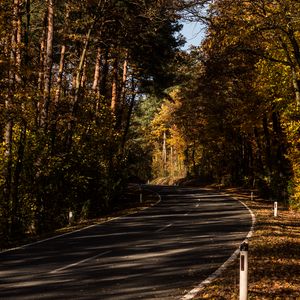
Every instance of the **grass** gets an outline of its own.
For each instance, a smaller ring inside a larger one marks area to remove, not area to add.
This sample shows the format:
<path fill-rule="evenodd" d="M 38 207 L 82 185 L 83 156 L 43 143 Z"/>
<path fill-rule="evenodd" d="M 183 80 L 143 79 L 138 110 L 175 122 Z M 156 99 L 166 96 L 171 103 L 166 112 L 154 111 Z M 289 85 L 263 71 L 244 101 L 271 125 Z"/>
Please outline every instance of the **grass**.
<path fill-rule="evenodd" d="M 257 198 L 255 198 L 251 201 L 249 192 L 236 189 L 227 189 L 225 193 L 229 193 L 236 198 L 243 201 L 252 210 L 256 217 L 255 231 L 249 242 L 249 285 L 248 300 L 255 299 L 259 300 L 268 299 L 300 299 L 300 213 L 289 210 L 279 205 L 278 218 L 274 218 L 273 206 L 272 202 Z M 224 273 L 209 285 L 202 289 L 195 299 L 239 299 L 239 262 L 237 259 Z"/>

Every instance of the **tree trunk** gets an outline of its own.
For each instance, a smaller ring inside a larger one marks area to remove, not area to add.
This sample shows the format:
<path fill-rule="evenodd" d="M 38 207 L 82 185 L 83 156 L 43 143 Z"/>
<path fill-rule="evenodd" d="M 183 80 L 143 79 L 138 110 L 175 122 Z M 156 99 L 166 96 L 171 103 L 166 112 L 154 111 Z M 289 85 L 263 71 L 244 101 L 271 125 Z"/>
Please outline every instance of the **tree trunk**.
<path fill-rule="evenodd" d="M 56 107 L 58 103 L 60 98 L 62 85 L 63 75 L 63 73 L 65 61 L 66 46 L 64 43 L 61 48 L 60 60 L 59 69 L 57 77 L 57 85 L 56 90 L 55 97 L 54 101 Z"/>
<path fill-rule="evenodd" d="M 94 76 L 93 82 L 92 89 L 95 93 L 98 93 L 99 91 L 99 83 L 101 67 L 101 51 L 100 47 L 98 47 L 97 52 L 95 65 Z"/>
<path fill-rule="evenodd" d="M 122 107 L 125 107 L 126 97 L 126 90 L 127 74 L 128 62 L 127 57 L 124 61 L 123 65 L 123 69 L 122 86 L 121 92 L 122 102 Z"/>
<path fill-rule="evenodd" d="M 115 58 L 113 65 L 112 78 L 112 88 L 111 105 L 111 109 L 115 116 L 117 114 L 118 104 L 118 58 Z"/>
<path fill-rule="evenodd" d="M 124 131 L 122 143 L 122 152 L 124 152 L 126 142 L 128 133 L 129 131 L 132 114 L 135 101 L 136 95 L 135 90 L 136 88 L 133 77 L 131 80 L 131 97 L 128 110 L 125 126 Z"/>
<path fill-rule="evenodd" d="M 21 217 L 20 214 L 19 188 L 20 181 L 22 169 L 23 169 L 23 162 L 25 146 L 26 136 L 26 124 L 22 124 L 20 130 L 20 135 L 17 155 L 15 168 L 14 169 L 13 179 L 12 194 L 12 220 L 11 224 L 12 228 L 12 234 L 16 234 L 20 233 L 20 230 L 22 230 L 20 222 Z"/>
<path fill-rule="evenodd" d="M 162 152 L 163 168 L 164 176 L 168 175 L 167 174 L 167 155 L 166 138 L 166 131 L 164 131 L 163 134 L 163 139 Z"/>
<path fill-rule="evenodd" d="M 11 221 L 12 216 L 11 211 L 11 203 L 13 163 L 13 155 L 12 151 L 13 143 L 13 137 L 14 123 L 10 111 L 13 107 L 14 103 L 14 95 L 18 87 L 20 87 L 21 81 L 21 25 L 20 2 L 19 0 L 14 0 L 13 5 L 13 10 L 11 44 L 11 53 L 10 57 L 11 67 L 9 71 L 9 94 L 5 102 L 5 108 L 9 117 L 4 127 L 4 155 L 3 159 L 4 163 L 3 171 L 4 183 L 3 193 L 4 203 L 4 223 L 6 234 L 10 234 L 11 230 Z"/>
<path fill-rule="evenodd" d="M 44 77 L 45 57 L 46 37 L 47 18 L 47 14 L 46 12 L 44 16 L 43 25 L 42 36 L 40 42 L 39 65 L 38 80 L 38 91 L 39 91 L 36 103 L 36 108 L 35 106 L 36 111 L 36 115 L 35 122 L 36 127 L 39 127 L 41 123 L 42 98 L 44 85 Z"/>
<path fill-rule="evenodd" d="M 300 107 L 300 81 L 298 80 L 296 72 L 294 68 L 292 68 L 292 80 L 295 94 L 295 98 L 297 107 Z"/>
<path fill-rule="evenodd" d="M 287 164 L 285 160 L 286 148 L 286 142 L 284 137 L 280 119 L 280 116 L 278 112 L 273 112 L 272 114 L 272 118 L 273 128 L 275 135 L 275 141 L 274 141 L 276 149 L 276 164 L 278 168 L 278 173 L 282 176 L 284 176 L 286 172 L 285 170 L 289 171 L 288 168 Z"/>
<path fill-rule="evenodd" d="M 123 73 L 121 86 L 120 93 L 120 105 L 118 114 L 117 123 L 117 128 L 121 128 L 122 124 L 125 120 L 126 116 L 124 116 L 124 112 L 126 112 L 126 97 L 127 89 L 126 85 L 127 81 L 128 62 L 127 57 L 127 53 L 123 65 Z"/>
<path fill-rule="evenodd" d="M 26 0 L 25 9 L 26 7 L 26 20 L 24 36 L 25 50 L 24 59 L 24 63 L 26 66 L 27 67 L 29 63 L 29 42 L 30 26 L 31 12 L 30 14 L 31 2 L 30 0 Z"/>
<path fill-rule="evenodd" d="M 257 127 L 254 127 L 254 135 L 257 147 L 257 152 L 258 168 L 261 169 L 263 172 L 264 168 L 264 167 L 262 159 L 262 148 Z"/>
<path fill-rule="evenodd" d="M 101 96 L 106 97 L 107 97 L 107 82 L 109 66 L 108 63 L 108 49 L 105 49 L 104 56 L 103 68 L 102 69 L 100 83 L 100 91 L 99 91 Z"/>
<path fill-rule="evenodd" d="M 75 124 L 74 117 L 76 115 L 79 102 L 79 96 L 81 88 L 83 72 L 85 61 L 87 51 L 90 39 L 91 34 L 94 24 L 94 22 L 89 29 L 86 38 L 83 50 L 80 59 L 79 64 L 76 75 L 75 82 L 75 86 L 73 87 L 74 91 L 74 97 L 73 102 L 70 108 L 70 112 L 72 117 L 72 119 L 68 124 L 68 132 L 66 138 L 66 145 L 67 151 L 71 149 L 73 132 Z"/>
<path fill-rule="evenodd" d="M 49 109 L 51 94 L 50 96 L 51 84 L 52 71 L 53 57 L 53 45 L 54 23 L 54 9 L 53 0 L 48 0 L 48 4 L 47 27 L 47 33 L 46 50 L 45 54 L 44 77 L 44 85 L 43 104 L 41 112 L 41 126 L 45 128 L 47 127 Z"/>
<path fill-rule="evenodd" d="M 271 147 L 271 142 L 269 129 L 268 124 L 268 120 L 266 115 L 264 115 L 263 120 L 263 126 L 265 139 L 266 143 L 265 148 L 266 146 L 266 162 L 269 174 L 270 175 L 272 168 L 272 164 Z"/>

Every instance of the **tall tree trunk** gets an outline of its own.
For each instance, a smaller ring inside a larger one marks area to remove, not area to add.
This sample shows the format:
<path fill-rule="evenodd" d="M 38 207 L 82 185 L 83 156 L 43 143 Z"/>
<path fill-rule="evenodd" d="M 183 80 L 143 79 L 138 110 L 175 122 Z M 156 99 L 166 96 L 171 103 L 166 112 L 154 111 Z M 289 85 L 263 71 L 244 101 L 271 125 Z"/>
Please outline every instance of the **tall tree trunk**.
<path fill-rule="evenodd" d="M 292 70 L 292 79 L 294 90 L 296 103 L 297 107 L 300 107 L 300 80 L 298 80 L 297 76 L 296 71 L 293 67 Z"/>
<path fill-rule="evenodd" d="M 76 115 L 79 102 L 79 98 L 80 92 L 82 85 L 82 79 L 85 61 L 88 48 L 90 40 L 92 30 L 95 23 L 93 21 L 93 23 L 89 29 L 86 38 L 83 50 L 81 55 L 74 82 L 75 86 L 73 87 L 74 91 L 74 97 L 73 102 L 70 108 L 70 112 L 72 117 L 72 119 L 68 124 L 68 132 L 66 138 L 66 148 L 68 152 L 70 150 L 72 146 L 72 142 L 73 132 L 75 125 L 74 116 Z"/>
<path fill-rule="evenodd" d="M 122 143 L 122 152 L 124 152 L 128 133 L 129 131 L 132 114 L 134 106 L 136 95 L 136 91 L 135 93 L 136 86 L 133 78 L 132 76 L 131 83 L 131 97 L 128 109 L 124 131 Z"/>
<path fill-rule="evenodd" d="M 23 169 L 23 163 L 25 146 L 26 136 L 26 124 L 21 124 L 19 142 L 17 154 L 13 177 L 12 196 L 12 220 L 11 224 L 12 228 L 12 233 L 16 234 L 21 233 L 22 227 L 20 222 L 21 218 L 20 213 L 19 188 L 20 181 L 22 169 Z"/>
<path fill-rule="evenodd" d="M 39 92 L 36 103 L 36 118 L 35 123 L 36 127 L 40 127 L 41 121 L 42 99 L 41 98 L 43 94 L 44 84 L 44 78 L 45 58 L 46 39 L 47 15 L 47 11 L 44 15 L 43 24 L 42 36 L 40 42 L 39 64 L 38 81 L 38 90 Z"/>
<path fill-rule="evenodd" d="M 101 64 L 102 53 L 100 47 L 98 47 L 97 52 L 95 64 L 94 77 L 93 82 L 92 89 L 96 97 L 95 106 L 95 111 L 98 112 L 100 107 L 100 85 L 99 87 L 100 82 Z"/>
<path fill-rule="evenodd" d="M 102 48 L 98 47 L 97 52 L 95 65 L 94 76 L 93 82 L 92 89 L 95 93 L 98 93 L 99 91 L 99 82 L 100 78 L 101 64 L 101 49 Z"/>
<path fill-rule="evenodd" d="M 262 148 L 257 127 L 254 127 L 254 135 L 257 147 L 257 154 L 256 154 L 258 162 L 258 168 L 262 171 L 264 171 L 264 167 L 262 159 Z"/>
<path fill-rule="evenodd" d="M 81 81 L 80 86 L 81 90 L 84 90 L 87 79 L 86 68 L 87 70 L 87 66 L 86 59 L 83 66 Z"/>
<path fill-rule="evenodd" d="M 65 65 L 66 45 L 66 32 L 69 26 L 69 9 L 70 8 L 66 7 L 66 11 L 64 29 L 63 36 L 64 34 L 63 43 L 61 47 L 60 59 L 59 68 L 57 76 L 56 89 L 54 101 L 55 107 L 55 112 L 57 112 L 57 106 L 60 99 L 62 87 L 63 78 L 63 74 Z"/>
<path fill-rule="evenodd" d="M 54 102 L 55 106 L 57 107 L 61 94 L 62 84 L 63 79 L 63 75 L 65 60 L 66 47 L 65 43 L 64 43 L 61 48 L 60 61 L 58 73 L 57 78 L 57 83 L 55 95 Z"/>
<path fill-rule="evenodd" d="M 59 114 L 58 109 L 60 99 L 61 95 L 63 76 L 63 74 L 65 59 L 66 46 L 64 43 L 61 48 L 61 53 L 60 60 L 59 69 L 57 77 L 57 83 L 54 101 L 54 112 L 52 117 L 51 132 L 51 153 L 54 154 L 56 147 L 55 147 L 57 128 L 57 119 Z"/>
<path fill-rule="evenodd" d="M 111 88 L 112 90 L 111 95 L 112 93 L 111 100 L 111 109 L 112 111 L 116 116 L 119 103 L 118 102 L 118 58 L 115 58 L 114 61 L 113 65 L 112 78 L 112 86 Z"/>
<path fill-rule="evenodd" d="M 11 211 L 12 178 L 13 168 L 13 155 L 12 151 L 13 145 L 13 136 L 14 124 L 12 116 L 10 111 L 13 107 L 14 103 L 14 95 L 21 84 L 21 25 L 20 0 L 14 0 L 13 5 L 13 10 L 11 44 L 11 52 L 10 59 L 11 67 L 9 71 L 9 93 L 8 97 L 5 102 L 5 108 L 9 117 L 4 127 L 4 155 L 3 159 L 4 163 L 3 173 L 4 179 L 4 187 L 3 192 L 5 216 L 5 226 L 6 234 L 9 235 L 11 231 L 11 220 L 12 216 Z"/>
<path fill-rule="evenodd" d="M 128 60 L 127 58 L 128 54 L 126 52 L 126 57 L 123 64 L 123 71 L 120 93 L 120 101 L 117 126 L 115 127 L 120 128 L 121 128 L 122 124 L 125 121 L 126 123 L 126 120 L 123 120 L 127 117 L 124 115 L 126 111 L 126 105 L 127 107 L 126 101 L 126 97 L 127 89 L 126 85 L 127 81 L 128 64 Z"/>
<path fill-rule="evenodd" d="M 267 168 L 270 176 L 272 169 L 272 160 L 271 145 L 271 141 L 269 129 L 268 124 L 268 120 L 266 114 L 265 114 L 263 118 L 263 127 L 266 144 L 265 146 L 266 148 L 266 160 Z"/>
<path fill-rule="evenodd" d="M 25 48 L 24 46 L 25 51 L 24 58 L 24 63 L 26 67 L 28 67 L 29 59 L 29 42 L 30 26 L 31 12 L 30 14 L 31 2 L 30 0 L 26 0 L 25 6 L 26 10 L 26 19 L 24 36 L 24 40 Z"/>
<path fill-rule="evenodd" d="M 109 67 L 108 60 L 108 56 L 109 52 L 108 49 L 105 49 L 104 54 L 104 58 L 102 70 L 101 74 L 100 85 L 100 89 L 99 91 L 101 96 L 106 97 L 107 97 L 107 82 Z"/>
<path fill-rule="evenodd" d="M 41 126 L 45 128 L 47 127 L 49 109 L 51 94 L 50 96 L 51 84 L 52 71 L 53 57 L 53 45 L 54 23 L 54 9 L 53 0 L 48 0 L 48 5 L 47 10 L 48 8 L 47 23 L 47 33 L 46 50 L 45 54 L 44 77 L 44 85 L 43 104 L 41 112 Z"/>
<path fill-rule="evenodd" d="M 4 154 L 3 161 L 4 165 L 3 172 L 4 181 L 3 190 L 3 201 L 4 199 L 3 208 L 4 212 L 3 213 L 3 223 L 5 234 L 7 237 L 10 233 L 10 220 L 11 216 L 10 209 L 11 196 L 12 184 L 12 173 L 13 159 L 12 154 L 13 132 L 13 122 L 10 118 L 6 123 L 4 131 Z M 11 104 L 6 101 L 6 109 L 9 110 Z"/>
<path fill-rule="evenodd" d="M 166 138 L 166 131 L 164 131 L 163 134 L 163 139 L 162 152 L 163 168 L 164 176 L 168 175 L 167 174 L 167 155 Z"/>
<path fill-rule="evenodd" d="M 272 118 L 273 128 L 275 135 L 275 139 L 274 141 L 276 149 L 276 162 L 280 176 L 285 176 L 286 171 L 290 171 L 286 162 L 285 156 L 286 152 L 286 143 L 281 124 L 279 112 L 273 112 L 272 114 Z"/>
<path fill-rule="evenodd" d="M 122 107 L 125 107 L 126 97 L 126 88 L 127 76 L 128 62 L 127 57 L 126 57 L 123 64 L 123 68 L 122 85 L 121 93 L 122 101 Z"/>

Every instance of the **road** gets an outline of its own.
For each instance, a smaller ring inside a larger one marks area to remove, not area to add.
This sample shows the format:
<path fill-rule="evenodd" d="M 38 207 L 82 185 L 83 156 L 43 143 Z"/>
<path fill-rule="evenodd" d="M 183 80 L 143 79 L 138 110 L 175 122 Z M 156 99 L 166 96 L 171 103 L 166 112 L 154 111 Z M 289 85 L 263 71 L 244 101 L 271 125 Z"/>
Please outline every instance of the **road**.
<path fill-rule="evenodd" d="M 251 225 L 251 217 L 247 209 L 239 202 L 214 191 L 200 188 L 158 187 L 152 187 L 162 195 L 162 201 L 155 206 L 133 215 L 123 217 L 76 232 L 11 251 L 0 254 L 0 299 L 46 299 L 123 300 L 146 299 L 178 299 L 216 270 L 223 262 L 227 260 L 249 232 Z"/>

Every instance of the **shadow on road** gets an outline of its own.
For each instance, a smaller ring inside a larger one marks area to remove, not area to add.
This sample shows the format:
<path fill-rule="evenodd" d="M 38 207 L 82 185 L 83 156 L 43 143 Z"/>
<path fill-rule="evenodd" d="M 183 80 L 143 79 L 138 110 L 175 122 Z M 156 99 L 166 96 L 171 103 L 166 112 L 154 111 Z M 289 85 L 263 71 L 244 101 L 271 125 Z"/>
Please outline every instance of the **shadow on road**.
<path fill-rule="evenodd" d="M 0 285 L 0 299 L 93 299 L 177 299 L 213 272 L 230 256 L 247 234 L 251 226 L 251 218 L 247 210 L 238 202 L 213 191 L 187 188 L 163 187 L 150 187 L 164 196 L 158 205 L 135 215 L 119 218 L 105 224 L 95 226 L 70 234 L 17 250 L 0 254 Z"/>

